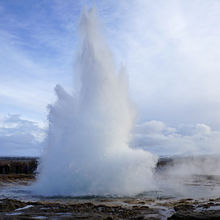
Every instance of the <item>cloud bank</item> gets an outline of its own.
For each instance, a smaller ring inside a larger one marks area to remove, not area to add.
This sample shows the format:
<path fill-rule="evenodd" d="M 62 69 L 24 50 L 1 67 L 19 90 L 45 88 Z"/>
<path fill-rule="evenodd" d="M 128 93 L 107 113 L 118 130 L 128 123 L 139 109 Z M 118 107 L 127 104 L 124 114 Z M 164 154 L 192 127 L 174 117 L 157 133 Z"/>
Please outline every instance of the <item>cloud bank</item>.
<path fill-rule="evenodd" d="M 178 127 L 171 127 L 160 121 L 147 121 L 141 124 L 137 124 L 133 130 L 130 146 L 134 148 L 140 148 L 152 152 L 161 156 L 184 155 L 193 155 L 212 154 L 210 155 L 220 154 L 220 131 L 212 129 L 210 126 L 204 124 L 186 125 L 181 125 Z M 29 120 L 22 119 L 22 117 L 18 115 L 9 115 L 0 119 L 0 156 L 39 156 L 42 154 L 44 147 L 44 142 L 46 135 L 46 126 Z"/>
<path fill-rule="evenodd" d="M 147 150 L 164 156 L 177 155 L 187 155 L 210 154 L 220 154 L 220 130 L 212 130 L 212 128 L 207 125 L 203 124 L 187 125 L 181 125 L 177 128 L 168 126 L 164 123 L 160 121 L 147 121 L 147 122 L 137 125 L 134 130 L 133 135 L 133 139 L 131 145 L 134 147 L 142 148 Z"/>
<path fill-rule="evenodd" d="M 34 122 L 27 120 L 23 119 L 18 115 L 9 115 L 9 116 L 2 118 L 0 122 L 0 156 L 39 156 L 41 153 L 43 149 L 43 141 L 45 137 L 45 129 L 41 127 L 37 124 Z"/>

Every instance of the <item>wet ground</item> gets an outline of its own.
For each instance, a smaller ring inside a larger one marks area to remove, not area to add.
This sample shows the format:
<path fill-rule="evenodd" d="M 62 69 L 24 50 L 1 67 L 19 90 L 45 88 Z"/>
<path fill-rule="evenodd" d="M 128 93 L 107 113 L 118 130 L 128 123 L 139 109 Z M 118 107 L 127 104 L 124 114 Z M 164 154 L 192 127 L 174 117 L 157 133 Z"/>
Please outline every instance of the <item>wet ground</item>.
<path fill-rule="evenodd" d="M 22 174 L 18 175 L 0 175 L 0 219 L 107 219 L 180 219 L 220 219 L 220 195 L 218 199 L 217 188 L 212 186 L 218 186 L 218 178 L 214 176 L 197 176 L 189 178 L 184 178 L 186 188 L 185 189 L 186 191 L 195 189 L 199 192 L 202 191 L 206 191 L 206 194 L 195 197 L 195 195 L 189 196 L 178 195 L 176 194 L 172 196 L 171 189 L 162 191 L 149 192 L 133 197 L 59 197 L 49 197 L 51 198 L 33 196 L 27 189 L 26 186 L 32 183 L 35 179 L 34 175 L 29 175 Z M 214 193 L 207 195 L 207 189 Z"/>

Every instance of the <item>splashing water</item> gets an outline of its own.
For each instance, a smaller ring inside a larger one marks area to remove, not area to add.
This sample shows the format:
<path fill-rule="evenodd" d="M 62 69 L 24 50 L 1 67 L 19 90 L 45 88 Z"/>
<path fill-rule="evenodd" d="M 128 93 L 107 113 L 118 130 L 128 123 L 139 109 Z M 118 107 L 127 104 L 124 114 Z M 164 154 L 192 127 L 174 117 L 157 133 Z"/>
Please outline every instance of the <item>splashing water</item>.
<path fill-rule="evenodd" d="M 60 86 L 56 86 L 55 90 L 58 98 L 57 102 L 52 106 L 50 106 L 49 121 L 49 127 L 47 141 L 47 147 L 43 156 L 40 168 L 40 173 L 34 188 L 36 193 L 48 196 L 55 195 L 79 196 L 80 195 L 104 195 L 108 194 L 115 195 L 129 195 L 136 194 L 151 189 L 153 185 L 153 172 L 157 159 L 153 154 L 139 149 L 133 149 L 128 146 L 130 139 L 130 132 L 132 128 L 135 114 L 128 96 L 128 91 L 127 80 L 123 69 L 117 73 L 109 50 L 102 35 L 100 26 L 97 18 L 95 9 L 91 9 L 82 13 L 79 29 L 80 33 L 80 46 L 75 73 L 80 78 L 80 85 L 78 91 L 74 96 L 69 94 Z"/>

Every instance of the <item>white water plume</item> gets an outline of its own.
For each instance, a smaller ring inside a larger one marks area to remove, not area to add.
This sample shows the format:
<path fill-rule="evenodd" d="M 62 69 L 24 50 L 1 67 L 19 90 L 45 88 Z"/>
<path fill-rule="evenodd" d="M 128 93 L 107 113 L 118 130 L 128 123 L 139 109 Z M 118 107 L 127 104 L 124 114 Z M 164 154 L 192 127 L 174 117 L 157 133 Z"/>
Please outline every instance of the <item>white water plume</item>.
<path fill-rule="evenodd" d="M 127 79 L 123 69 L 117 74 L 112 57 L 104 38 L 97 18 L 95 9 L 90 9 L 89 11 L 85 10 L 82 14 L 79 28 L 80 36 L 80 47 L 76 62 L 77 64 L 74 72 L 80 80 L 78 92 L 74 95 L 70 95 L 60 86 L 56 86 L 55 90 L 58 98 L 55 104 L 50 106 L 49 119 L 49 127 L 47 141 L 47 147 L 41 161 L 40 172 L 37 182 L 34 187 L 36 192 L 43 195 L 65 195 L 69 196 L 88 195 L 130 195 L 139 193 L 153 188 L 153 169 L 156 165 L 157 157 L 146 151 L 139 149 L 131 149 L 128 144 L 130 140 L 130 132 L 133 126 L 135 114 L 128 95 L 128 90 Z"/>

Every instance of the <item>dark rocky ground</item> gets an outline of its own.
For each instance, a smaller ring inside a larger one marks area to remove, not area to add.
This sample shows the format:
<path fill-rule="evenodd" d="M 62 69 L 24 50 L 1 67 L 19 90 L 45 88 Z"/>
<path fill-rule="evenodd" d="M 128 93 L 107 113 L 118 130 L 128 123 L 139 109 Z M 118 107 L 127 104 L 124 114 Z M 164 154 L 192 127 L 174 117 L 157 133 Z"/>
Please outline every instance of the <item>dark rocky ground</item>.
<path fill-rule="evenodd" d="M 0 176 L 0 219 L 99 219 L 104 219 L 108 220 L 113 219 L 119 220 L 126 219 L 155 219 L 165 219 L 180 220 L 188 219 L 192 220 L 213 219 L 220 219 L 220 198 L 192 199 L 165 198 L 149 199 L 143 197 L 137 198 L 81 198 L 77 199 L 69 198 L 53 198 L 27 199 L 22 199 L 18 197 L 15 199 L 7 197 L 6 195 L 1 194 L 5 191 L 1 189 L 13 186 L 25 186 L 35 181 L 35 175 L 30 173 L 31 174 L 20 173 L 22 174 L 1 174 Z M 164 163 L 169 164 L 173 161 L 167 160 L 161 160 L 159 166 L 164 167 Z"/>
<path fill-rule="evenodd" d="M 23 202 L 15 200 L 5 199 L 1 200 L 0 207 L 1 215 L 0 213 L 1 218 L 12 219 L 27 219 L 34 218 L 63 219 L 104 219 L 108 220 L 113 219 L 145 219 L 145 215 L 146 216 L 150 217 L 146 219 L 161 219 L 158 216 L 159 210 L 157 209 L 150 208 L 143 202 L 135 204 L 136 203 L 127 205 L 117 205 L 109 201 L 83 202 L 72 203 L 48 202 L 43 201 L 41 202 Z"/>
<path fill-rule="evenodd" d="M 0 174 L 0 186 L 3 185 L 7 185 L 9 183 L 13 183 L 23 185 L 29 184 L 30 182 L 35 180 L 35 175 L 33 174 Z"/>
<path fill-rule="evenodd" d="M 125 200 L 121 199 L 117 200 L 113 199 L 97 199 L 94 201 L 82 201 L 74 202 L 66 201 L 68 202 L 50 201 L 27 202 L 11 199 L 4 199 L 0 200 L 0 218 L 3 219 L 104 219 L 108 220 L 113 219 L 119 220 L 120 219 L 135 219 L 139 220 L 144 219 L 173 219 L 171 220 L 180 219 L 220 219 L 220 214 L 219 207 L 220 203 L 220 199 L 205 201 L 190 200 L 188 199 L 171 201 L 165 200 L 158 201 L 152 200 L 143 200 L 131 199 Z"/>

